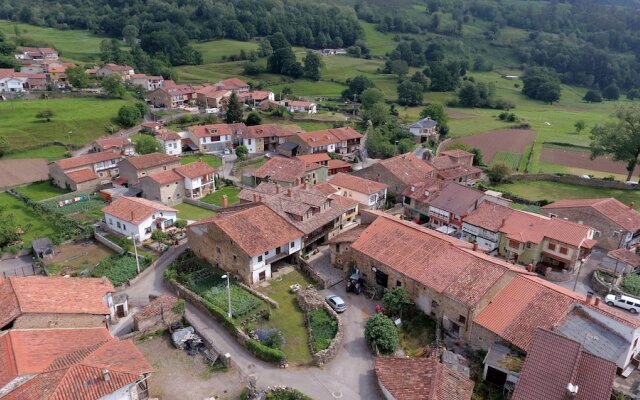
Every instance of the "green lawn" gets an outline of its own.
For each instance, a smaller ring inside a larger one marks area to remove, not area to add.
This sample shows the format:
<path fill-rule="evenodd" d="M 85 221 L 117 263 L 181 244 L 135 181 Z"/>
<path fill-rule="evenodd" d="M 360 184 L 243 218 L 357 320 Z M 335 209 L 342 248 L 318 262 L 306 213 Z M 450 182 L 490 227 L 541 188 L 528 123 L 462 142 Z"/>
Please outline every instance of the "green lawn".
<path fill-rule="evenodd" d="M 568 184 L 546 181 L 517 181 L 513 183 L 496 185 L 492 186 L 492 189 L 503 192 L 507 192 L 532 201 L 543 200 L 554 201 L 562 199 L 603 198 L 613 197 L 626 204 L 635 202 L 635 208 L 640 210 L 640 192 L 636 190 L 630 190 L 610 189 Z"/>
<path fill-rule="evenodd" d="M 106 37 L 101 37 L 85 31 L 73 30 L 60 30 L 6 21 L 0 21 L 0 30 L 10 39 L 15 38 L 15 28 L 17 25 L 20 37 L 33 39 L 47 45 L 54 46 L 59 52 L 60 57 L 65 61 L 86 62 L 100 62 L 100 42 Z"/>
<path fill-rule="evenodd" d="M 241 190 L 241 189 L 235 186 L 224 186 L 215 192 L 208 195 L 201 199 L 201 201 L 211 204 L 214 204 L 222 207 L 222 196 L 227 194 L 228 198 L 228 205 L 233 205 L 239 201 L 238 196 Z"/>
<path fill-rule="evenodd" d="M 7 159 L 13 159 L 36 158 L 43 158 L 49 161 L 53 161 L 64 158 L 68 150 L 64 146 L 58 145 L 51 145 L 49 146 L 39 147 L 39 148 L 11 153 L 7 154 L 2 158 Z"/>
<path fill-rule="evenodd" d="M 22 202 L 14 197 L 6 193 L 0 193 L 0 206 L 6 207 L 7 211 L 14 216 L 16 224 L 25 232 L 21 237 L 24 242 L 25 247 L 28 247 L 33 239 L 49 236 L 54 234 L 54 230 L 48 223 L 38 216 Z"/>
<path fill-rule="evenodd" d="M 48 199 L 68 192 L 66 190 L 53 185 L 48 181 L 43 181 L 30 184 L 30 185 L 17 188 L 16 191 L 21 194 L 26 196 L 35 201 L 39 201 Z"/>
<path fill-rule="evenodd" d="M 198 220 L 203 219 L 210 216 L 215 215 L 215 212 L 210 210 L 185 203 L 180 204 L 172 207 L 178 210 L 178 218 L 189 220 Z"/>
<path fill-rule="evenodd" d="M 8 138 L 11 153 L 29 150 L 38 150 L 34 154 L 39 154 L 46 158 L 57 158 L 60 151 L 60 146 L 50 150 L 44 146 L 57 142 L 79 147 L 105 134 L 106 127 L 111 124 L 120 107 L 128 102 L 124 100 L 110 100 L 95 98 L 60 98 L 56 99 L 15 100 L 0 102 L 0 132 Z M 43 109 L 51 109 L 55 114 L 50 122 L 42 122 L 35 118 L 36 114 Z"/>
<path fill-rule="evenodd" d="M 248 53 L 253 50 L 258 50 L 258 43 L 254 42 L 246 42 L 224 39 L 226 40 L 221 40 L 193 43 L 193 47 L 202 53 L 204 64 L 209 63 L 222 62 L 222 57 L 237 54 L 239 54 L 241 50 L 245 50 Z"/>
<path fill-rule="evenodd" d="M 270 282 L 268 287 L 259 289 L 262 292 L 274 300 L 278 302 L 280 307 L 272 310 L 270 321 L 265 321 L 262 325 L 275 327 L 284 333 L 286 343 L 282 349 L 287 356 L 289 362 L 293 364 L 301 364 L 308 363 L 311 358 L 308 342 L 307 332 L 305 326 L 305 317 L 298 305 L 294 295 L 289 290 L 290 285 L 297 283 L 305 287 L 308 283 L 313 283 L 308 277 L 297 270 L 295 270 L 287 274 Z"/>
<path fill-rule="evenodd" d="M 181 157 L 181 164 L 185 164 L 200 160 L 200 159 L 205 162 L 212 167 L 217 168 L 222 167 L 222 161 L 219 157 L 212 155 L 190 155 Z"/>

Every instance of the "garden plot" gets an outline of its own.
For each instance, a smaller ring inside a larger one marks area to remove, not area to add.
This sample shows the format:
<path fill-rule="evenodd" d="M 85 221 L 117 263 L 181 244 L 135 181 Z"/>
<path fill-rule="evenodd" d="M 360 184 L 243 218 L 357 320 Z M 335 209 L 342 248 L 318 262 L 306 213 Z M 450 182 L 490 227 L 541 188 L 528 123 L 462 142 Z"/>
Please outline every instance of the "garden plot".
<path fill-rule="evenodd" d="M 482 153 L 484 162 L 488 165 L 492 163 L 497 153 L 502 152 L 516 154 L 524 154 L 527 148 L 533 145 L 536 137 L 536 132 L 531 130 L 521 129 L 505 129 L 459 138 L 454 141 L 464 143 L 474 148 L 478 148 Z"/>
<path fill-rule="evenodd" d="M 107 257 L 114 255 L 114 252 L 105 246 L 93 241 L 86 241 L 79 243 L 70 243 L 54 247 L 54 257 L 45 259 L 45 267 L 49 275 L 75 275 L 85 270 L 93 267 Z"/>
<path fill-rule="evenodd" d="M 502 163 L 510 167 L 512 171 L 516 171 L 519 165 L 522 158 L 522 154 L 512 153 L 499 151 L 501 152 L 496 152 L 496 153 L 491 163 L 492 165 L 498 163 Z"/>
<path fill-rule="evenodd" d="M 101 219 L 103 214 L 101 210 L 107 204 L 104 200 L 96 194 L 88 195 L 81 195 L 76 193 L 47 200 L 41 203 L 43 206 L 56 212 L 68 215 L 81 222 L 94 222 Z"/>

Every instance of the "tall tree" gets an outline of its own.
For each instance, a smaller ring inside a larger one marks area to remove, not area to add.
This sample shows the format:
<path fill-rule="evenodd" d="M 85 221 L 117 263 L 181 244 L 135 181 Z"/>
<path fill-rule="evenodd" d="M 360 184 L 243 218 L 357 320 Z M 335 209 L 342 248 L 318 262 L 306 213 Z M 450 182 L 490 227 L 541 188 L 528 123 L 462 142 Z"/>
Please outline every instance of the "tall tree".
<path fill-rule="evenodd" d="M 65 73 L 67 77 L 68 82 L 75 88 L 80 89 L 85 88 L 89 86 L 90 78 L 88 74 L 86 74 L 84 68 L 80 66 L 72 67 L 66 69 Z"/>
<path fill-rule="evenodd" d="M 360 101 L 364 109 L 369 109 L 375 104 L 380 102 L 384 103 L 385 99 L 384 93 L 380 90 L 376 88 L 370 88 L 363 91 L 360 97 Z"/>
<path fill-rule="evenodd" d="M 232 92 L 231 96 L 229 97 L 225 119 L 225 123 L 237 123 L 243 121 L 243 106 L 239 100 L 235 92 Z"/>
<path fill-rule="evenodd" d="M 122 98 L 125 93 L 125 88 L 123 84 L 121 75 L 116 73 L 110 75 L 105 77 L 101 79 L 100 85 L 109 96 Z"/>
<path fill-rule="evenodd" d="M 413 106 L 420 105 L 423 101 L 423 97 L 422 86 L 418 83 L 413 82 L 406 80 L 399 84 L 397 89 L 398 97 L 398 103 L 402 105 Z"/>
<path fill-rule="evenodd" d="M 137 124 L 142 118 L 139 108 L 132 104 L 128 104 L 122 106 L 119 110 L 117 119 L 120 124 L 125 127 L 131 127 Z"/>
<path fill-rule="evenodd" d="M 342 92 L 342 97 L 347 100 L 353 100 L 354 96 L 359 97 L 366 89 L 375 87 L 374 83 L 367 77 L 363 75 L 359 75 L 348 81 L 348 88 Z"/>
<path fill-rule="evenodd" d="M 306 77 L 310 79 L 315 81 L 319 81 L 321 77 L 322 60 L 319 54 L 314 52 L 308 51 L 304 59 L 304 73 Z"/>
<path fill-rule="evenodd" d="M 613 115 L 617 118 L 617 122 L 611 122 L 595 125 L 591 132 L 592 133 L 590 146 L 592 159 L 607 154 L 611 154 L 615 160 L 627 162 L 626 168 L 628 172 L 627 181 L 631 180 L 635 168 L 640 160 L 640 106 L 636 105 L 631 106 L 621 106 L 617 108 Z"/>
<path fill-rule="evenodd" d="M 146 154 L 162 152 L 163 150 L 161 144 L 153 137 L 149 135 L 142 135 L 135 143 L 135 149 L 136 153 L 142 155 Z"/>

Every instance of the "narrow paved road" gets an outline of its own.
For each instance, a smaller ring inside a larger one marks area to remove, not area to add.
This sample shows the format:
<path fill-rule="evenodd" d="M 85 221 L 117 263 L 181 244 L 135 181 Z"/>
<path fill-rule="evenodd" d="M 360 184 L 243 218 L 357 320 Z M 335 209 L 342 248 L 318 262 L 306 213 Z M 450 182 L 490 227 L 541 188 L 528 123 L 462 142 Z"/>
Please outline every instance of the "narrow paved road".
<path fill-rule="evenodd" d="M 349 305 L 349 309 L 341 315 L 345 330 L 343 348 L 335 359 L 323 368 L 295 367 L 284 369 L 256 359 L 223 328 L 204 313 L 189 304 L 186 307 L 186 316 L 198 331 L 223 351 L 231 354 L 232 361 L 245 379 L 256 379 L 258 386 L 263 387 L 279 385 L 285 385 L 297 388 L 316 400 L 331 399 L 363 399 L 372 400 L 383 399 L 376 382 L 371 355 L 363 336 L 364 326 L 368 317 L 373 311 L 373 304 L 362 296 L 356 296 L 346 293 L 342 284 L 331 289 L 323 291 L 322 294 L 335 293 L 343 297 Z M 152 272 L 142 277 L 136 284 L 124 290 L 131 298 L 142 299 L 151 294 L 170 293 L 164 283 L 163 276 L 164 270 L 187 246 L 183 245 L 170 251 Z"/>

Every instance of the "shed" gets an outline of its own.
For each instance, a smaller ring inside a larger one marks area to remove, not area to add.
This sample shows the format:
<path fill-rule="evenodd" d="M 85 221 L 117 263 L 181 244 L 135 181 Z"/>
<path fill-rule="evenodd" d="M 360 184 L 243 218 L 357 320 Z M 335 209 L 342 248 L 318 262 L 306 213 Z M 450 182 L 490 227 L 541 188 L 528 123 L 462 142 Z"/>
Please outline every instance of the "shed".
<path fill-rule="evenodd" d="M 278 153 L 284 156 L 290 157 L 294 157 L 297 156 L 298 152 L 298 148 L 299 146 L 295 143 L 291 142 L 287 142 L 278 146 Z"/>
<path fill-rule="evenodd" d="M 41 260 L 42 259 L 52 257 L 54 256 L 53 245 L 49 238 L 39 238 L 32 241 L 32 248 L 33 252 L 37 259 Z"/>

